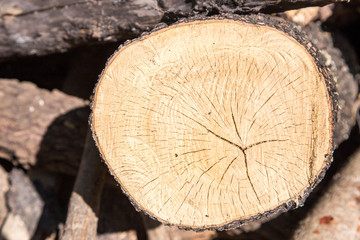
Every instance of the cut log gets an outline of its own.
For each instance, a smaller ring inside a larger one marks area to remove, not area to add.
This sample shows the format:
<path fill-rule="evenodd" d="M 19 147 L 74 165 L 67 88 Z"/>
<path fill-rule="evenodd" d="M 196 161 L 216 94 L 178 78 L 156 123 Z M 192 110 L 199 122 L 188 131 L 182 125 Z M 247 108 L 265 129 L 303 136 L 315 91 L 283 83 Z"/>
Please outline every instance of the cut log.
<path fill-rule="evenodd" d="M 50 1 L 30 0 L 26 1 L 18 0 L 0 0 L 0 59 L 18 56 L 43 55 L 52 53 L 63 52 L 81 45 L 106 42 L 121 41 L 137 36 L 143 31 L 153 27 L 161 21 L 165 13 L 171 12 L 176 16 L 186 16 L 194 14 L 194 11 L 208 12 L 212 11 L 244 13 L 253 12 L 277 12 L 302 7 L 322 5 L 335 2 L 346 2 L 349 0 L 318 0 L 314 1 L 300 0 L 293 1 L 285 0 L 277 1 L 269 0 L 265 1 L 261 0 L 229 1 L 201 0 L 192 1 L 193 5 L 184 0 L 177 1 L 171 0 L 146 0 L 138 1 L 106 0 L 96 1 L 54 0 Z"/>
<path fill-rule="evenodd" d="M 135 206 L 161 222 L 187 229 L 226 229 L 236 227 L 240 224 L 282 212 L 302 204 L 309 193 L 322 178 L 332 159 L 333 143 L 333 133 L 337 112 L 337 105 L 334 82 L 327 68 L 321 64 L 317 50 L 304 36 L 289 23 L 261 15 L 236 17 L 219 17 L 187 20 L 168 27 L 164 27 L 125 44 L 109 61 L 96 87 L 92 109 L 92 130 L 99 149 L 111 172 Z"/>

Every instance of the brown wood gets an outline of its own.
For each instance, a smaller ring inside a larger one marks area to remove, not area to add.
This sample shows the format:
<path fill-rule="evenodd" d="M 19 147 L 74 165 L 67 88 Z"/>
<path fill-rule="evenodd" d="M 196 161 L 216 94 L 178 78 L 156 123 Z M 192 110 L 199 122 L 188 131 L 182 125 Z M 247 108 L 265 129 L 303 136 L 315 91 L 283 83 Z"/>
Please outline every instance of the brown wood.
<path fill-rule="evenodd" d="M 337 119 L 334 135 L 334 142 L 336 147 L 348 138 L 352 128 L 355 124 L 355 115 L 359 106 L 355 104 L 359 92 L 358 83 L 356 79 L 352 73 L 356 72 L 359 68 L 359 64 L 356 57 L 352 57 L 355 51 L 347 40 L 339 33 L 333 33 L 331 38 L 330 33 L 321 29 L 321 22 L 315 22 L 315 23 L 307 25 L 304 30 L 313 43 L 321 50 L 323 63 L 329 68 L 336 82 L 337 91 L 339 95 L 339 101 L 338 102 L 340 110 Z M 347 56 L 350 61 L 349 66 L 345 61 L 344 56 Z M 334 46 L 334 42 L 338 43 L 336 47 Z"/>
<path fill-rule="evenodd" d="M 301 221 L 298 228 L 295 232 L 293 239 L 296 240 L 304 240 L 311 239 L 315 240 L 330 239 L 360 239 L 360 231 L 359 224 L 360 214 L 358 210 L 360 205 L 360 184 L 359 180 L 360 162 L 360 149 L 358 149 L 350 158 L 346 165 L 336 175 L 332 180 L 330 185 L 325 193 L 321 196 L 303 221 Z"/>
<path fill-rule="evenodd" d="M 0 0 L 0 59 L 18 56 L 41 55 L 65 51 L 81 45 L 125 40 L 137 36 L 142 32 L 153 27 L 160 22 L 165 13 L 175 18 L 192 15 L 199 12 L 246 13 L 264 12 L 271 13 L 295 8 L 322 5 L 335 2 L 345 2 L 349 0 L 322 0 L 310 1 L 300 0 L 294 1 L 284 0 L 280 1 L 266 0 L 227 1 L 201 0 L 194 1 L 193 5 L 184 0 L 178 1 L 171 0 L 121 1 L 106 0 L 94 1 L 57 0 L 51 1 L 31 0 L 27 1 L 17 0 Z"/>
<path fill-rule="evenodd" d="M 199 9 L 204 8 L 208 10 L 216 10 L 220 12 L 229 13 L 256 13 L 260 12 L 265 13 L 273 13 L 286 11 L 286 10 L 302 8 L 314 6 L 323 6 L 327 4 L 339 2 L 351 2 L 348 0 L 314 0 L 310 1 L 306 0 L 283 0 L 279 1 L 267 0 L 257 0 L 235 1 L 227 0 L 223 1 L 211 0 L 196 0 L 196 4 Z"/>
<path fill-rule="evenodd" d="M 4 168 L 0 166 L 0 226 L 2 226 L 4 222 L 8 213 L 8 209 L 6 203 L 6 195 L 9 189 L 9 186 L 8 175 Z"/>
<path fill-rule="evenodd" d="M 262 15 L 203 19 L 197 18 L 181 22 L 169 27 L 164 27 L 125 44 L 109 61 L 98 83 L 93 101 L 92 128 L 99 149 L 111 172 L 135 206 L 159 221 L 188 229 L 221 229 L 234 228 L 240 224 L 279 213 L 302 204 L 309 193 L 322 178 L 332 159 L 333 143 L 333 132 L 337 115 L 337 101 L 334 82 L 327 68 L 322 65 L 318 51 L 298 30 L 288 23 Z"/>
<path fill-rule="evenodd" d="M 29 176 L 25 174 L 23 170 L 14 168 L 7 176 L 10 183 L 9 189 L 6 195 L 6 204 L 8 208 L 8 213 L 5 220 L 0 228 L 0 236 L 4 236 L 4 239 L 30 239 L 35 233 L 44 208 L 44 202 L 29 178 Z"/>
<path fill-rule="evenodd" d="M 160 22 L 162 15 L 161 11 L 157 10 L 158 5 L 156 0 L 137 1 L 115 1 L 110 0 L 96 1 L 86 1 L 64 0 L 46 1 L 36 0 L 26 1 L 18 0 L 14 1 L 0 0 L 0 59 L 8 57 L 32 55 L 42 55 L 57 52 L 64 52 L 76 46 L 97 42 L 124 40 L 129 37 L 136 35 L 157 23 Z"/>
<path fill-rule="evenodd" d="M 89 113 L 88 102 L 72 96 L 67 95 L 57 90 L 49 91 L 44 89 L 40 89 L 32 83 L 6 79 L 0 79 L 0 134 L 7 137 L 0 138 L 0 154 L 1 158 L 6 159 L 16 166 L 20 166 L 26 169 L 36 166 L 59 172 L 75 175 L 79 165 L 87 129 L 87 122 Z"/>
<path fill-rule="evenodd" d="M 86 142 L 78 174 L 77 175 L 74 187 L 70 200 L 64 231 L 61 237 L 61 240 L 92 240 L 96 239 L 98 222 L 98 213 L 102 191 L 104 185 L 106 169 L 105 169 L 95 145 L 94 141 L 91 136 L 90 130 L 87 135 Z"/>

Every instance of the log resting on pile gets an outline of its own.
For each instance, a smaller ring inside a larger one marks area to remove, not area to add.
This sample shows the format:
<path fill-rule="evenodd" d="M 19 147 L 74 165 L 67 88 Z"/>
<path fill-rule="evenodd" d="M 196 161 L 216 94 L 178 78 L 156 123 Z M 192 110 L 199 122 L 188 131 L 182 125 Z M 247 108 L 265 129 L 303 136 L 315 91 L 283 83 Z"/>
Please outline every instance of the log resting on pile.
<path fill-rule="evenodd" d="M 115 0 L 89 1 L 61 0 L 48 1 L 34 0 L 25 1 L 19 0 L 0 0 L 0 60 L 16 56 L 43 55 L 65 51 L 81 45 L 113 41 L 122 41 L 137 36 L 142 32 L 149 30 L 162 21 L 164 15 L 168 14 L 176 18 L 179 17 L 211 12 L 216 13 L 256 13 L 260 12 L 271 13 L 303 7 L 318 6 L 336 2 L 348 2 L 348 0 L 322 0 L 310 1 L 300 0 L 294 1 L 284 0 L 280 1 L 268 0 L 225 1 L 205 0 L 195 0 L 192 4 L 184 0 L 144 0 L 129 1 Z"/>

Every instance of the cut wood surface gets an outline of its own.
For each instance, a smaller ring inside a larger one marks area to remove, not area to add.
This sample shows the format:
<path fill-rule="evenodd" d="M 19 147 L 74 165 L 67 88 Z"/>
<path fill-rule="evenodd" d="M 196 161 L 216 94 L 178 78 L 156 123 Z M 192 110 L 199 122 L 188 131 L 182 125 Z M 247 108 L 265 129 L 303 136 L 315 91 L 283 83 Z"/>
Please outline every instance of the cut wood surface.
<path fill-rule="evenodd" d="M 0 0 L 0 59 L 18 56 L 43 55 L 59 52 L 63 52 L 81 45 L 125 40 L 137 36 L 142 32 L 160 23 L 165 13 L 173 13 L 174 17 L 188 16 L 200 12 L 207 12 L 212 11 L 237 13 L 276 12 L 302 7 L 322 5 L 335 2 L 345 2 L 349 0 L 322 0 L 310 1 L 302 0 L 292 1 L 286 0 L 278 1 L 268 0 L 264 1 L 260 0 L 231 1 L 197 0 L 192 4 L 184 0 L 175 1 L 171 0 L 138 0 L 134 1 L 110 0 L 102 0 L 98 1 L 92 0 L 79 1 L 73 0 L 54 0 L 50 1 L 32 0 Z"/>
<path fill-rule="evenodd" d="M 93 103 L 92 128 L 98 147 L 110 170 L 136 207 L 162 222 L 189 229 L 223 229 L 235 227 L 242 223 L 280 212 L 303 203 L 309 192 L 321 179 L 332 158 L 333 144 L 333 132 L 337 109 L 333 81 L 327 69 L 320 64 L 318 52 L 304 36 L 289 24 L 265 15 L 239 17 L 235 19 L 217 18 L 188 20 L 153 32 L 126 44 L 110 59 L 97 85 Z"/>

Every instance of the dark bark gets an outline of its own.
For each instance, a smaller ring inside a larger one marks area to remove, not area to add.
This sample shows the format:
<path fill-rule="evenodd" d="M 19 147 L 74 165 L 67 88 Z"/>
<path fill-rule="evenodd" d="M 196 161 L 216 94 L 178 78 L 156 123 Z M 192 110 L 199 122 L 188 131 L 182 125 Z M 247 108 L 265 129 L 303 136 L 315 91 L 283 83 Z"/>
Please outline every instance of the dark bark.
<path fill-rule="evenodd" d="M 227 13 L 275 13 L 285 11 L 287 10 L 313 6 L 323 6 L 327 4 L 339 2 L 350 2 L 347 0 L 316 0 L 312 1 L 304 0 L 294 0 L 296 1 L 288 0 L 247 0 L 243 1 L 237 0 L 226 0 L 222 1 L 216 0 L 196 0 L 196 6 L 200 9 L 216 10 L 217 11 Z"/>
<path fill-rule="evenodd" d="M 157 23 L 161 20 L 162 14 L 158 9 L 158 5 L 156 0 L 137 1 L 117 1 L 107 0 L 99 1 L 87 0 L 89 1 L 61 0 L 46 1 L 36 0 L 26 1 L 18 0 L 14 1 L 0 0 L 0 59 L 13 56 L 42 55 L 57 52 L 64 52 L 73 47 L 96 42 L 124 40 L 126 38 L 136 35 L 140 32 L 145 30 Z"/>
<path fill-rule="evenodd" d="M 244 1 L 230 0 L 223 1 L 211 0 L 194 0 L 193 5 L 184 0 L 177 1 L 171 0 L 151 0 L 139 1 L 105 0 L 99 1 L 91 0 L 83 1 L 67 0 L 63 1 L 59 0 L 48 1 L 34 0 L 25 1 L 19 0 L 0 0 L 0 59 L 19 56 L 42 55 L 59 52 L 64 52 L 80 45 L 113 41 L 121 41 L 138 36 L 142 31 L 149 30 L 162 21 L 163 15 L 170 15 L 175 19 L 184 16 L 189 16 L 201 12 L 211 14 L 218 12 L 223 13 L 252 13 L 263 12 L 270 13 L 303 7 L 326 4 L 336 2 L 347 2 L 347 0 L 322 0 L 310 1 L 300 0 L 294 1 L 284 0 L 280 1 L 274 0 L 263 1 L 259 0 L 248 0 Z"/>
<path fill-rule="evenodd" d="M 354 67 L 349 68 L 345 61 L 345 57 L 342 51 L 334 46 L 334 40 L 331 36 L 330 33 L 322 30 L 320 21 L 307 26 L 304 29 L 309 37 L 319 49 L 321 49 L 322 60 L 326 66 L 330 69 L 336 82 L 337 91 L 339 95 L 339 100 L 338 102 L 340 110 L 337 117 L 337 123 L 335 127 L 334 137 L 336 146 L 348 138 L 352 128 L 355 124 L 354 107 L 359 107 L 355 105 L 358 92 L 358 83 L 351 72 L 353 68 L 358 69 L 358 64 L 354 58 L 351 63 Z M 346 40 L 342 37 L 341 46 L 348 51 L 354 51 Z"/>

